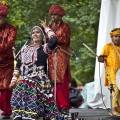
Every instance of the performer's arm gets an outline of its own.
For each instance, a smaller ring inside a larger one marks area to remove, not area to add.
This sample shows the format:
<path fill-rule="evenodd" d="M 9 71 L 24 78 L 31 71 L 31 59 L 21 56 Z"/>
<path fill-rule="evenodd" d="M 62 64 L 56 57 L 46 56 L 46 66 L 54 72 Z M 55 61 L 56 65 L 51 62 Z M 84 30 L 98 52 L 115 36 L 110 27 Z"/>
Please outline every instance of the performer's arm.
<path fill-rule="evenodd" d="M 11 88 L 15 88 L 18 81 L 19 75 L 20 77 L 19 70 L 15 69 L 13 73 L 13 76 L 11 82 L 9 86 Z"/>
<path fill-rule="evenodd" d="M 70 44 L 70 37 L 71 33 L 69 25 L 65 23 L 64 25 L 59 32 L 57 36 L 58 38 L 58 45 L 62 45 L 67 46 Z"/>
<path fill-rule="evenodd" d="M 57 45 L 57 42 L 58 40 L 56 36 L 52 36 L 48 42 L 48 48 L 51 50 L 55 49 Z"/>
<path fill-rule="evenodd" d="M 58 40 L 55 34 L 50 28 L 45 26 L 44 28 L 45 32 L 47 35 L 49 39 L 48 44 L 47 42 L 44 46 L 44 51 L 45 53 L 49 53 L 54 49 L 56 48 Z"/>
<path fill-rule="evenodd" d="M 98 61 L 104 63 L 108 55 L 109 51 L 108 45 L 105 45 L 103 48 L 101 55 L 98 57 Z"/>
<path fill-rule="evenodd" d="M 16 85 L 18 81 L 20 76 L 20 72 L 21 60 L 19 59 L 17 59 L 17 62 L 13 72 L 13 76 L 10 84 L 10 88 L 15 88 Z"/>

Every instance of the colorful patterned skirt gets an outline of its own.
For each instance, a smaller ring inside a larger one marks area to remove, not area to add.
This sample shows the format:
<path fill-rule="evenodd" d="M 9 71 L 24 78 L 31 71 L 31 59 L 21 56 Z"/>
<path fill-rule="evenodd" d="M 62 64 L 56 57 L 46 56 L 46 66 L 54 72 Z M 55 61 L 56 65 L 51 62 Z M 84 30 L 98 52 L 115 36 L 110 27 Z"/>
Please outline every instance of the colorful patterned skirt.
<path fill-rule="evenodd" d="M 11 103 L 13 110 L 13 120 L 20 117 L 21 118 L 25 120 L 35 120 L 39 117 L 41 116 L 42 117 L 49 118 L 51 120 L 54 118 L 56 120 L 61 116 L 58 110 L 54 101 L 53 92 L 53 88 L 51 84 L 51 82 L 45 74 L 41 75 L 32 77 L 27 77 L 26 79 L 22 80 L 19 81 L 19 83 L 13 91 L 11 102 Z"/>

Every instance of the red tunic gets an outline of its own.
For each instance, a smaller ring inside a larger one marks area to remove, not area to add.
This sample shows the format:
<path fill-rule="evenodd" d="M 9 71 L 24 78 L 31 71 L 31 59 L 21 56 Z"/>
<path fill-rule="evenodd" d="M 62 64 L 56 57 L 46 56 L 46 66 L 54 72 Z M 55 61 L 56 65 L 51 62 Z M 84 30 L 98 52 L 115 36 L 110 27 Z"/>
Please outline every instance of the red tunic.
<path fill-rule="evenodd" d="M 0 26 L 0 89 L 8 89 L 9 87 L 9 85 L 11 81 L 13 71 L 14 61 L 13 52 L 12 47 L 14 46 L 16 34 L 16 28 L 11 25 L 7 23 L 3 24 L 5 25 Z"/>
<path fill-rule="evenodd" d="M 58 39 L 58 43 L 57 58 L 57 74 L 56 72 L 57 76 L 57 82 L 62 82 L 66 71 L 67 69 L 68 67 L 69 69 L 69 62 L 70 56 L 63 51 L 65 51 L 69 52 L 70 46 L 70 28 L 68 24 L 63 22 L 59 24 L 52 24 L 50 27 L 55 33 Z M 55 80 L 55 70 L 54 65 L 55 63 L 54 58 L 54 54 L 55 56 L 54 51 L 53 53 L 49 55 L 49 68 L 50 76 L 52 80 Z M 69 77 L 70 75 L 69 73 L 71 72 L 68 72 Z"/>
<path fill-rule="evenodd" d="M 55 33 L 58 39 L 58 47 L 57 51 L 56 60 L 53 59 L 55 59 L 55 55 L 53 51 L 52 55 L 51 53 L 48 60 L 49 64 L 49 68 L 50 76 L 52 80 L 55 80 L 55 73 L 56 73 L 57 74 L 57 78 L 56 81 L 57 79 L 56 89 L 53 90 L 55 90 L 56 102 L 57 105 L 60 110 L 63 109 L 68 109 L 70 107 L 69 92 L 69 87 L 70 77 L 71 79 L 69 64 L 70 56 L 63 51 L 65 51 L 69 52 L 70 44 L 70 29 L 68 25 L 68 24 L 62 22 L 61 24 L 56 24 L 58 25 L 54 24 L 51 27 L 51 28 Z M 55 71 L 55 66 L 54 66 L 57 61 L 57 65 L 56 72 Z"/>

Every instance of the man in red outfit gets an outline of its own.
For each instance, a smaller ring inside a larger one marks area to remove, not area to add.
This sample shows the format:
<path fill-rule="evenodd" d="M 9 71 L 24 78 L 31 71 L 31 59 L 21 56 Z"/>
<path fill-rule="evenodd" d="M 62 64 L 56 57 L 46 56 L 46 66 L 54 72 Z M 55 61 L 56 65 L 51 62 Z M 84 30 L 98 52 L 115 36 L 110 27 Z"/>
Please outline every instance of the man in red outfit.
<path fill-rule="evenodd" d="M 9 85 L 11 81 L 12 76 L 14 67 L 14 61 L 13 52 L 12 48 L 14 45 L 16 34 L 16 28 L 6 22 L 6 17 L 8 13 L 8 4 L 4 1 L 0 1 L 0 108 L 3 112 L 2 113 L 3 119 L 8 119 L 10 116 L 12 112 L 11 109 L 10 101 L 12 92 L 9 87 Z"/>
<path fill-rule="evenodd" d="M 49 14 L 51 17 L 51 22 L 49 26 L 55 33 L 58 39 L 57 44 L 57 51 L 55 56 L 55 52 L 51 53 L 48 60 L 49 64 L 49 67 L 50 77 L 52 80 L 56 80 L 55 91 L 56 102 L 59 109 L 60 110 L 68 110 L 70 106 L 69 93 L 69 83 L 71 78 L 70 71 L 70 63 L 69 65 L 70 56 L 69 52 L 70 48 L 70 29 L 69 25 L 62 20 L 62 18 L 65 14 L 65 12 L 63 8 L 61 6 L 57 5 L 52 5 L 49 10 Z"/>

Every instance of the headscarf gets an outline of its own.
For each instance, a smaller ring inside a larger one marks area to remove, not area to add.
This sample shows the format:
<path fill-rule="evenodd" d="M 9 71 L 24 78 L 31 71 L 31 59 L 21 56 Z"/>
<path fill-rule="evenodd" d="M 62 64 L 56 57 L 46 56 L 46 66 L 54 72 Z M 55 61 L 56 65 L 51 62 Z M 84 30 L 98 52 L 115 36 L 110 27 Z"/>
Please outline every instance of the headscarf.
<path fill-rule="evenodd" d="M 111 38 L 113 36 L 120 35 L 120 28 L 116 28 L 114 29 L 110 32 Z"/>
<path fill-rule="evenodd" d="M 39 26 L 34 26 L 31 31 L 31 33 L 32 35 L 32 31 L 35 29 L 41 30 L 40 31 L 42 34 L 42 40 L 45 44 L 46 43 L 46 39 L 45 34 L 43 31 L 43 29 Z"/>
<path fill-rule="evenodd" d="M 6 1 L 2 0 L 1 2 L 0 0 L 0 17 L 6 17 L 8 13 L 8 3 Z"/>
<path fill-rule="evenodd" d="M 50 14 L 55 14 L 59 15 L 63 17 L 65 15 L 65 11 L 64 10 L 61 6 L 57 5 L 52 5 L 49 10 L 49 14 L 52 15 Z"/>
<path fill-rule="evenodd" d="M 21 49 L 21 59 L 22 63 L 27 64 L 35 63 L 36 60 L 37 62 L 37 50 L 38 48 L 31 45 L 31 46 L 28 47 L 28 46 L 23 47 L 22 51 Z M 38 29 L 42 34 L 41 33 L 42 37 L 42 42 L 46 42 L 44 40 L 45 38 L 44 33 L 41 27 L 39 26 L 34 26 L 31 30 L 31 35 L 33 30 Z"/>

